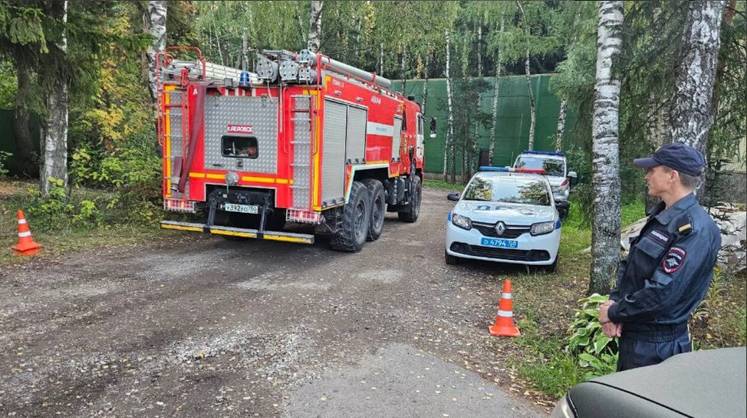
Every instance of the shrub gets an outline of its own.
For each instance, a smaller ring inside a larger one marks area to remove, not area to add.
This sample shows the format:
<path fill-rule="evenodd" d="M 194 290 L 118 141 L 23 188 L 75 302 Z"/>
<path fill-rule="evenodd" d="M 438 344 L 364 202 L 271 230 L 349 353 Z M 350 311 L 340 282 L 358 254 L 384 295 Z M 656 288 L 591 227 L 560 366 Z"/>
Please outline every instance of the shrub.
<path fill-rule="evenodd" d="M 8 172 L 9 172 L 6 165 L 7 162 L 12 155 L 12 154 L 4 151 L 0 151 L 0 178 L 7 176 Z"/>
<path fill-rule="evenodd" d="M 566 350 L 578 359 L 579 366 L 586 370 L 585 379 L 611 373 L 616 370 L 618 348 L 616 339 L 607 337 L 602 330 L 602 326 L 598 319 L 598 309 L 600 304 L 608 300 L 608 296 L 594 294 L 578 301 L 583 305 L 576 312 L 570 328 L 571 335 Z"/>

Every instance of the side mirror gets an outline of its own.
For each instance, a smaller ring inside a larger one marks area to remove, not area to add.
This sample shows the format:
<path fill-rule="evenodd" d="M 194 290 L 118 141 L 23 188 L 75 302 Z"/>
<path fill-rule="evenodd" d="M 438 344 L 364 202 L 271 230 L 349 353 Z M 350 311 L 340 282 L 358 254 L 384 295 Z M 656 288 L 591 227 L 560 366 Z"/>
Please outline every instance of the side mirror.
<path fill-rule="evenodd" d="M 431 117 L 430 122 L 430 134 L 430 138 L 434 138 L 436 137 L 437 125 L 437 121 L 435 117 Z"/>
<path fill-rule="evenodd" d="M 460 193 L 456 192 L 451 192 L 453 193 L 448 193 L 447 198 L 450 201 L 459 201 L 460 197 Z"/>
<path fill-rule="evenodd" d="M 577 173 L 574 171 L 570 171 L 567 176 L 569 179 L 569 183 L 572 187 L 577 180 Z"/>

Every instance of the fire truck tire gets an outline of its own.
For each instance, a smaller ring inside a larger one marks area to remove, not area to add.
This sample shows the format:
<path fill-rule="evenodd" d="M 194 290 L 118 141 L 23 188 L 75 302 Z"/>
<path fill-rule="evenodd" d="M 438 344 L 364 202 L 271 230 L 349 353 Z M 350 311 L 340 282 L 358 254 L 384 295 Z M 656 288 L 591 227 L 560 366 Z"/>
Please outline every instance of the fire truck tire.
<path fill-rule="evenodd" d="M 343 206 L 342 223 L 341 228 L 333 235 L 330 241 L 331 248 L 338 251 L 349 252 L 356 252 L 360 251 L 367 238 L 370 223 L 371 205 L 371 199 L 370 194 L 366 186 L 362 182 L 354 181 L 352 184 L 348 203 Z"/>
<path fill-rule="evenodd" d="M 422 187 L 420 177 L 416 175 L 417 176 L 412 176 L 412 184 L 410 190 L 415 192 L 410 196 L 406 205 L 403 205 L 398 213 L 399 220 L 406 222 L 412 223 L 416 222 L 419 216 L 422 193 Z"/>
<path fill-rule="evenodd" d="M 361 181 L 365 185 L 369 192 L 371 197 L 371 208 L 370 223 L 367 238 L 368 241 L 374 241 L 378 239 L 383 231 L 384 221 L 387 208 L 386 198 L 383 185 L 379 180 L 373 179 L 365 179 Z"/>

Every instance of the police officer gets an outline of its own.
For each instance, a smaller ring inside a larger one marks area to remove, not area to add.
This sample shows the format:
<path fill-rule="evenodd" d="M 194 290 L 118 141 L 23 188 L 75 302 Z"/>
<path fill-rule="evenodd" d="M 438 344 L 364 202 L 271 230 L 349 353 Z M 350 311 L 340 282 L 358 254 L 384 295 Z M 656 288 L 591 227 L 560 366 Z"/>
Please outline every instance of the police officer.
<path fill-rule="evenodd" d="M 610 300 L 600 306 L 599 319 L 607 336 L 619 336 L 619 371 L 658 363 L 674 355 L 693 350 L 687 324 L 690 315 L 706 294 L 721 243 L 720 231 L 708 213 L 699 205 L 694 193 L 705 163 L 702 154 L 690 146 L 674 143 L 660 147 L 652 156 L 633 160 L 635 165 L 647 170 L 645 178 L 649 195 L 660 198 L 661 202 L 651 213 L 639 236 L 632 241 L 628 257 L 619 268 L 616 288 L 610 295 Z"/>

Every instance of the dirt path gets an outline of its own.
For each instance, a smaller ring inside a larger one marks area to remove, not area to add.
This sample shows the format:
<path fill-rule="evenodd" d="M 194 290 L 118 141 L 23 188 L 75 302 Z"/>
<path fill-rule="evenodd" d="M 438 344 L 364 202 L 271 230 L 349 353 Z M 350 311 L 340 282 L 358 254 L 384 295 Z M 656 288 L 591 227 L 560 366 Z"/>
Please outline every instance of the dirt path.
<path fill-rule="evenodd" d="M 0 412 L 2 416 L 536 416 L 544 413 L 513 394 L 504 355 L 505 343 L 487 335 L 486 329 L 495 313 L 500 271 L 483 266 L 450 268 L 443 263 L 443 228 L 449 205 L 444 192 L 425 190 L 421 220 L 415 224 L 401 223 L 389 215 L 382 238 L 353 255 L 329 251 L 323 241 L 311 246 L 251 241 L 227 241 L 217 237 L 175 238 L 159 245 L 72 255 L 60 263 L 41 258 L 24 265 L 7 268 L 0 273 Z"/>

